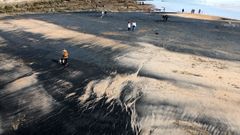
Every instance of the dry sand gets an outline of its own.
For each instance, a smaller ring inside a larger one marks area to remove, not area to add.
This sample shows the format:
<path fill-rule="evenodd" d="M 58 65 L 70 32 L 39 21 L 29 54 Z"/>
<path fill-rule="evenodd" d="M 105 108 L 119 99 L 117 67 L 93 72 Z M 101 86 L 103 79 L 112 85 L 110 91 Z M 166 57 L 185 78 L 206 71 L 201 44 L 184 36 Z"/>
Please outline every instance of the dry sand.
<path fill-rule="evenodd" d="M 106 98 L 105 104 L 110 104 L 104 118 L 114 112 L 114 104 L 117 104 L 131 114 L 131 126 L 137 134 L 190 134 L 212 134 L 216 135 L 231 134 L 240 134 L 240 106 L 240 44 L 240 30 L 238 21 L 233 25 L 209 16 L 207 20 L 195 20 L 203 17 L 195 15 L 193 19 L 170 16 L 169 22 L 162 22 L 159 15 L 140 13 L 110 13 L 102 19 L 95 13 L 66 13 L 64 14 L 47 14 L 25 15 L 0 18 L 1 56 L 0 77 L 1 83 L 0 106 L 6 106 L 7 101 L 21 105 L 16 108 L 24 111 L 9 110 L 4 107 L 0 119 L 0 133 L 11 132 L 11 124 L 16 133 L 35 133 L 33 128 L 27 132 L 28 126 L 23 126 L 24 131 L 13 123 L 20 113 L 22 119 L 18 120 L 24 125 L 24 121 L 36 121 L 43 118 L 41 116 L 54 110 L 58 104 L 63 107 L 72 102 L 79 104 L 87 110 L 97 108 L 95 104 Z M 62 48 L 67 48 L 70 52 L 70 67 L 62 71 L 55 71 L 56 64 L 50 62 L 50 60 L 57 57 Z M 63 126 L 66 130 L 63 134 L 87 133 L 73 123 L 69 126 Z M 126 32 L 127 20 L 137 20 L 137 30 L 133 32 Z M 34 93 L 34 103 L 29 98 L 28 92 L 22 93 L 22 97 L 17 94 L 30 88 L 37 89 L 38 93 Z M 34 119 L 28 116 L 36 113 L 36 106 L 38 110 L 38 118 Z M 54 77 L 53 84 L 45 83 L 48 79 Z M 20 77 L 29 72 L 34 73 L 26 77 Z M 90 128 L 97 130 L 97 123 Z M 87 83 L 80 83 L 80 78 L 84 79 Z M 117 132 L 105 131 L 100 131 L 112 134 Z M 114 129 L 116 125 L 112 124 L 109 128 Z M 8 114 L 10 118 L 2 118 Z M 126 132 L 121 131 L 122 134 L 131 134 Z M 33 109 L 28 110 L 24 110 L 25 107 Z M 91 135 L 99 132 L 90 132 Z M 47 133 L 54 131 L 48 129 Z M 101 75 L 98 71 L 105 72 Z M 97 113 L 92 110 L 92 114 Z M 81 64 L 83 67 L 76 66 Z M 48 63 L 43 64 L 38 62 Z"/>
<path fill-rule="evenodd" d="M 172 16 L 170 15 L 174 16 L 186 18 L 196 19 L 203 20 L 220 21 L 225 19 L 223 18 L 218 16 L 214 16 L 202 14 L 198 14 L 184 13 L 179 13 L 175 14 L 177 13 L 171 14 L 172 13 L 168 14 L 168 15 Z M 227 20 L 231 20 L 226 18 L 225 18 Z"/>

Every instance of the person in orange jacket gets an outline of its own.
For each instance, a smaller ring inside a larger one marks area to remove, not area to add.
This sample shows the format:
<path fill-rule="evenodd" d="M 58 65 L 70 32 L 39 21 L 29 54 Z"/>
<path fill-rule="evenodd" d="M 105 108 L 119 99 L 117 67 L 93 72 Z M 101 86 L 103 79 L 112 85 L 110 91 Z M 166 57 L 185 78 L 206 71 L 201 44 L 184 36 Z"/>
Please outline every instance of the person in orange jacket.
<path fill-rule="evenodd" d="M 66 65 L 68 64 L 68 60 L 69 54 L 67 50 L 65 49 L 63 49 L 62 54 L 63 52 L 62 57 L 59 61 L 61 63 L 59 64 Z"/>

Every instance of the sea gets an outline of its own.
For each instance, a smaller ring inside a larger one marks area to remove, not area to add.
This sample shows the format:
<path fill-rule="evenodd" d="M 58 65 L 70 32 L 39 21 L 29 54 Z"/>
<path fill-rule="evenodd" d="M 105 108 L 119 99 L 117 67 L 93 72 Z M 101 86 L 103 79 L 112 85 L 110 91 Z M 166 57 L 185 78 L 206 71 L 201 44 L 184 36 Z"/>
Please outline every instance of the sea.
<path fill-rule="evenodd" d="M 165 9 L 166 12 L 181 12 L 183 8 L 185 12 L 189 12 L 190 13 L 192 9 L 195 9 L 195 13 L 198 13 L 199 9 L 201 9 L 201 14 L 205 14 L 210 15 L 219 16 L 227 18 L 236 19 L 240 20 L 240 0 L 154 0 L 150 1 L 145 1 L 145 3 L 147 3 L 155 5 L 156 8 L 161 9 Z"/>

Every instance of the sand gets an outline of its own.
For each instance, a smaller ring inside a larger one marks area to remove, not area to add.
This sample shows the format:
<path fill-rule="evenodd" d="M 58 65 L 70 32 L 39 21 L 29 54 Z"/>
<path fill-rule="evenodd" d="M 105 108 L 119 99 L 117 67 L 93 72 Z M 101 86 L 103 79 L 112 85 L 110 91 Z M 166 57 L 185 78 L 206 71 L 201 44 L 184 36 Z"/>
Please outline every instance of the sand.
<path fill-rule="evenodd" d="M 196 19 L 203 20 L 219 21 L 224 21 L 224 19 L 229 21 L 231 19 L 223 18 L 218 16 L 214 16 L 202 14 L 198 14 L 184 13 L 179 13 L 175 14 L 177 13 L 171 14 L 172 13 L 168 14 L 168 15 L 172 16 L 170 15 L 174 16 L 186 18 Z"/>
<path fill-rule="evenodd" d="M 239 22 L 235 21 L 230 26 L 228 21 L 223 21 L 217 18 L 195 15 L 187 19 L 188 15 L 171 15 L 168 22 L 161 22 L 161 15 L 145 13 L 110 13 L 101 19 L 101 13 L 55 13 L 51 14 L 41 14 L 0 17 L 1 56 L 0 77 L 1 82 L 0 105 L 1 109 L 0 116 L 0 132 L 4 133 L 21 134 L 32 133 L 36 134 L 51 133 L 56 133 L 57 124 L 62 134 L 104 134 L 184 134 L 212 134 L 216 135 L 227 134 L 240 134 L 240 109 L 238 105 L 240 101 L 240 52 L 239 40 L 240 31 Z M 64 69 L 59 65 L 51 61 L 51 59 L 58 59 L 62 48 L 68 49 L 70 53 L 70 66 Z M 137 22 L 137 31 L 127 31 L 127 20 L 133 20 Z M 11 110 L 5 106 L 8 102 L 12 103 Z M 36 127 L 43 124 L 48 125 L 51 129 L 44 126 Z M 17 104 L 17 111 L 13 108 Z M 34 96 L 29 96 L 33 91 Z M 32 98 L 37 99 L 33 103 Z M 32 119 L 31 115 L 37 117 Z M 33 122 L 37 123 L 29 126 Z M 23 108 L 31 108 L 30 110 Z"/>

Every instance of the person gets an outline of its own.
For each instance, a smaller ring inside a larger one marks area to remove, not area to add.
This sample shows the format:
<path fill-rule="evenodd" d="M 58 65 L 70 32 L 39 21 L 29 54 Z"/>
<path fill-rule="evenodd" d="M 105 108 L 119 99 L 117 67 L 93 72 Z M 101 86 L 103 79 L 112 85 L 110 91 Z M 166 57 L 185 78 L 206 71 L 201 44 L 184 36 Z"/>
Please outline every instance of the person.
<path fill-rule="evenodd" d="M 191 13 L 194 14 L 195 10 L 193 9 L 192 8 Z"/>
<path fill-rule="evenodd" d="M 105 12 L 103 10 L 101 13 L 101 18 L 103 18 L 105 14 Z"/>
<path fill-rule="evenodd" d="M 184 9 L 182 9 L 182 13 L 184 13 Z"/>
<path fill-rule="evenodd" d="M 135 21 L 133 22 L 132 23 L 132 31 L 134 31 L 136 27 L 137 26 Z"/>
<path fill-rule="evenodd" d="M 199 15 L 201 13 L 201 9 L 199 9 L 198 12 Z"/>
<path fill-rule="evenodd" d="M 132 22 L 128 21 L 128 31 L 132 30 L 131 29 L 131 23 Z"/>
<path fill-rule="evenodd" d="M 65 49 L 63 49 L 62 54 L 63 52 L 62 57 L 59 61 L 59 63 L 65 66 L 68 64 L 68 60 L 69 54 L 67 50 Z"/>
<path fill-rule="evenodd" d="M 164 22 L 167 22 L 168 20 L 168 15 L 163 15 L 162 17 Z"/>

